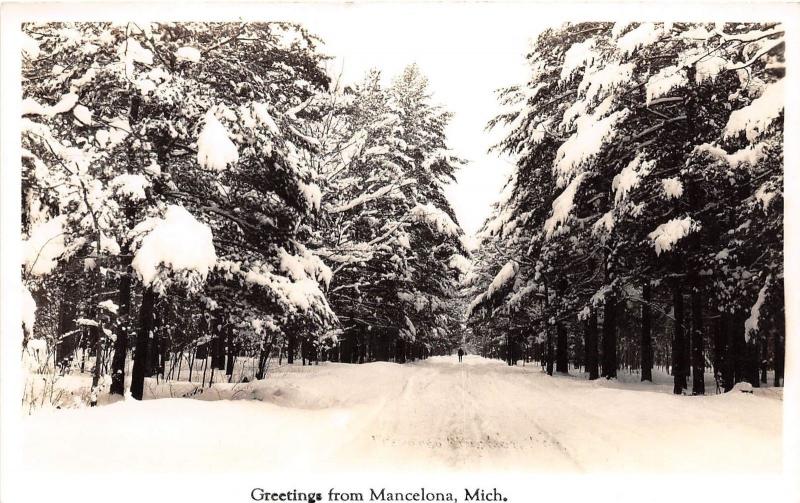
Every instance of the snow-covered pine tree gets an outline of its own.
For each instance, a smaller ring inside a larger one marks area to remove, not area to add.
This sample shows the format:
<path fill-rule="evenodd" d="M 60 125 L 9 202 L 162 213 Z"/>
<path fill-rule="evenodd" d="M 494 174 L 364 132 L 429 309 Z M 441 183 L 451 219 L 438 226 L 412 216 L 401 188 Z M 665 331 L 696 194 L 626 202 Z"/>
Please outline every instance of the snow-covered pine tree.
<path fill-rule="evenodd" d="M 97 288 L 87 305 L 90 313 L 101 302 L 101 283 L 107 275 L 118 289 L 124 316 L 130 312 L 132 277 L 142 286 L 133 387 L 134 396 L 141 398 L 143 377 L 152 372 L 151 344 L 163 346 L 167 326 L 157 330 L 158 304 L 169 303 L 180 292 L 199 292 L 210 271 L 213 284 L 203 299 L 215 318 L 210 327 L 218 349 L 225 323 L 296 330 L 316 330 L 336 320 L 319 286 L 329 280 L 329 269 L 302 245 L 304 218 L 319 207 L 319 191 L 298 151 L 316 147 L 296 129 L 308 100 L 328 85 L 315 38 L 298 26 L 284 23 L 250 24 L 155 24 L 151 25 L 82 23 L 25 26 L 30 42 L 24 66 L 23 143 L 30 172 L 24 221 L 31 222 L 28 243 L 39 246 L 25 272 L 37 275 L 59 260 L 81 259 L 87 271 L 95 271 Z M 103 336 L 98 332 L 96 368 L 100 369 Z M 124 357 L 115 357 L 113 374 L 122 372 Z M 87 317 L 85 323 L 101 329 L 100 320 Z M 121 252 L 120 241 L 126 252 L 120 261 L 111 259 Z M 39 250 L 48 250 L 41 262 L 35 261 Z M 116 345 L 122 355 L 124 343 Z"/>
<path fill-rule="evenodd" d="M 651 326 L 653 309 L 664 311 L 664 294 L 670 291 L 673 324 L 672 363 L 676 393 L 684 392 L 692 363 L 695 393 L 704 393 L 702 379 L 707 343 L 708 309 L 723 304 L 722 325 L 730 312 L 736 316 L 722 340 L 739 331 L 730 344 L 717 344 L 718 351 L 739 360 L 735 380 L 756 380 L 752 371 L 758 360 L 754 344 L 744 344 L 756 326 L 772 278 L 782 278 L 778 259 L 761 262 L 765 256 L 778 257 L 780 210 L 769 202 L 780 193 L 782 170 L 781 136 L 783 55 L 783 29 L 776 25 L 727 25 L 586 23 L 543 32 L 529 56 L 533 76 L 526 86 L 504 91 L 503 105 L 517 104 L 495 121 L 509 123 L 512 130 L 499 147 L 517 158 L 517 188 L 500 210 L 505 226 L 526 229 L 529 242 L 542 244 L 532 256 L 543 264 L 532 274 L 523 266 L 506 298 L 528 289 L 528 280 L 538 272 L 540 287 L 548 290 L 544 298 L 558 333 L 559 313 L 591 320 L 596 307 L 603 305 L 603 376 L 614 377 L 620 348 L 615 321 L 632 317 L 622 309 L 630 298 L 641 306 L 639 351 L 642 366 L 652 365 L 652 329 L 666 328 Z M 759 207 L 764 239 L 744 262 L 759 269 L 756 274 L 741 262 L 736 269 L 722 262 L 730 260 L 733 244 L 755 244 L 738 238 L 752 225 L 738 218 Z M 528 262 L 527 250 L 510 247 L 504 251 Z M 547 275 L 567 279 L 566 284 L 544 285 Z M 726 283 L 739 285 L 736 296 L 720 287 Z M 721 211 L 732 218 L 727 225 L 717 225 Z M 690 316 L 683 316 L 684 296 L 688 294 Z M 743 314 L 746 305 L 752 305 L 749 318 Z M 548 214 L 530 218 L 544 207 Z M 774 348 L 783 339 L 775 337 Z"/>

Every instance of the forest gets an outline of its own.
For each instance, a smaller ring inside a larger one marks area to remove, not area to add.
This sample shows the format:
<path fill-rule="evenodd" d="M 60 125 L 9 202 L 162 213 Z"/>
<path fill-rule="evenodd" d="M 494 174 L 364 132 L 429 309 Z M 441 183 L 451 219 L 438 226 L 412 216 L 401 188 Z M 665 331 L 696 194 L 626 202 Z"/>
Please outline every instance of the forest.
<path fill-rule="evenodd" d="M 447 148 L 444 129 L 451 115 L 430 101 L 427 80 L 413 64 L 383 87 L 380 71 L 369 72 L 357 86 L 342 86 L 324 71 L 319 39 L 292 23 L 78 24 L 25 25 L 22 127 L 22 220 L 24 232 L 24 344 L 34 368 L 93 374 L 93 390 L 122 395 L 129 377 L 132 397 L 142 399 L 144 378 L 178 379 L 217 372 L 231 377 L 237 360 L 252 362 L 245 379 L 263 379 L 271 357 L 288 362 L 414 360 L 458 345 L 461 314 L 453 300 L 468 261 L 462 232 L 442 191 L 462 161 Z"/>
<path fill-rule="evenodd" d="M 656 366 L 672 373 L 675 394 L 705 395 L 704 372 L 712 371 L 719 390 L 730 391 L 736 383 L 765 384 L 771 371 L 774 386 L 782 386 L 785 353 L 783 241 L 783 147 L 784 31 L 780 24 L 582 23 L 551 29 L 539 35 L 528 56 L 530 81 L 500 91 L 501 110 L 491 126 L 508 125 L 510 133 L 495 147 L 516 156 L 516 167 L 481 232 L 474 270 L 466 281 L 469 323 L 480 352 L 510 361 L 539 361 L 549 374 L 569 372 L 571 366 L 583 369 L 590 379 L 616 377 L 619 369 L 636 370 L 644 381 L 650 381 Z"/>
<path fill-rule="evenodd" d="M 711 371 L 721 390 L 731 390 L 737 382 L 782 386 L 785 336 L 783 289 L 783 123 L 784 31 L 780 24 L 569 23 L 539 34 L 526 57 L 530 80 L 498 91 L 498 115 L 487 127 L 507 131 L 496 151 L 514 158 L 515 168 L 474 243 L 463 231 L 443 190 L 467 161 L 448 147 L 446 128 L 453 115 L 434 101 L 422 70 L 412 63 L 386 85 L 379 69 L 367 73 L 357 84 L 345 85 L 327 72 L 323 41 L 297 23 L 31 23 L 23 25 L 22 120 L 23 360 L 34 375 L 92 375 L 91 405 L 107 394 L 145 398 L 145 379 L 205 382 L 265 379 L 271 364 L 407 362 L 450 353 L 460 347 L 510 363 L 538 362 L 548 374 L 585 372 L 588 379 L 613 378 L 622 370 L 636 370 L 646 382 L 657 366 L 673 375 L 675 394 L 706 394 L 704 374 Z"/>

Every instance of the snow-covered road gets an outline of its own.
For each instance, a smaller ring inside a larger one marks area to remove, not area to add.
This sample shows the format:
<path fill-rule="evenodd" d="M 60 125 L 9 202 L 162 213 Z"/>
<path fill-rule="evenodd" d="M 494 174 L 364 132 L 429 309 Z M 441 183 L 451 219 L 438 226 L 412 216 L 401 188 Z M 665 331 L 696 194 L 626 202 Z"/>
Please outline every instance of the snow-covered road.
<path fill-rule="evenodd" d="M 468 355 L 460 365 L 455 357 L 438 357 L 408 365 L 384 363 L 280 367 L 265 381 L 247 385 L 216 385 L 196 399 L 131 400 L 98 408 L 41 412 L 23 420 L 23 461 L 30 469 L 115 471 L 120 469 L 170 471 L 193 469 L 222 471 L 315 469 L 324 470 L 363 470 L 412 469 L 590 471 L 648 470 L 695 471 L 778 471 L 781 466 L 782 400 L 768 389 L 757 395 L 738 393 L 701 397 L 673 396 L 657 385 L 628 385 L 544 375 L 538 366 L 509 367 L 502 363 Z"/>

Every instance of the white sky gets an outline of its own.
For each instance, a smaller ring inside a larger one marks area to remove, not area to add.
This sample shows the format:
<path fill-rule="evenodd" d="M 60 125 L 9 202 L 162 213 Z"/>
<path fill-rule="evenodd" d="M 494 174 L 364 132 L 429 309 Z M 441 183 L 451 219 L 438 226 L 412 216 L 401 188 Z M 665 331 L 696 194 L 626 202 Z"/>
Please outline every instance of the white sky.
<path fill-rule="evenodd" d="M 497 198 L 510 168 L 509 161 L 487 151 L 500 135 L 483 131 L 487 121 L 499 110 L 494 91 L 498 88 L 522 81 L 526 78 L 525 54 L 529 40 L 541 30 L 543 23 L 537 20 L 535 6 L 471 4 L 451 4 L 421 4 L 372 4 L 327 6 L 311 12 L 302 9 L 280 17 L 301 22 L 326 42 L 325 52 L 337 58 L 333 66 L 341 70 L 345 83 L 359 80 L 367 70 L 374 67 L 382 70 L 387 83 L 409 63 L 416 62 L 429 79 L 434 100 L 455 115 L 447 132 L 450 148 L 469 163 L 457 174 L 458 182 L 447 187 L 446 193 L 465 232 L 472 234 L 480 228 L 492 204 Z"/>

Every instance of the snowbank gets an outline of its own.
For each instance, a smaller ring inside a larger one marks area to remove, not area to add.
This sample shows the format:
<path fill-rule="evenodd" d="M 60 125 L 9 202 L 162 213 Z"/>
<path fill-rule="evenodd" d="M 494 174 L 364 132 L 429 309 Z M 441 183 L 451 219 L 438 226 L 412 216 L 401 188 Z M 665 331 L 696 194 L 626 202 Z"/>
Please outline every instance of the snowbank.
<path fill-rule="evenodd" d="M 481 470 L 534 470 L 550 472 L 676 472 L 707 473 L 720 471 L 773 472 L 781 469 L 782 401 L 765 390 L 698 397 L 676 396 L 656 384 L 546 376 L 537 365 L 510 367 L 503 362 L 468 355 L 460 365 L 456 356 L 433 358 L 413 364 L 374 363 L 358 365 L 328 363 L 317 366 L 282 366 L 268 380 L 245 384 L 218 383 L 189 399 L 125 401 L 101 407 L 44 412 L 23 419 L 20 470 L 53 470 L 61 473 L 135 471 L 170 473 L 189 471 L 239 472 L 386 470 L 418 469 Z"/>

